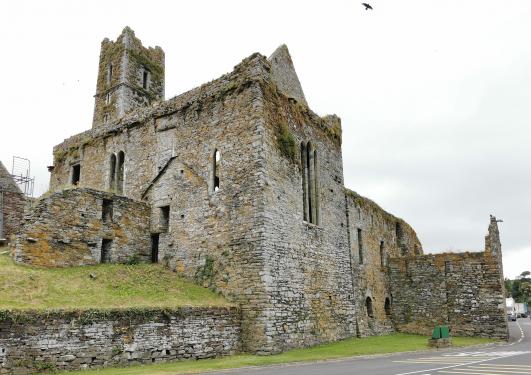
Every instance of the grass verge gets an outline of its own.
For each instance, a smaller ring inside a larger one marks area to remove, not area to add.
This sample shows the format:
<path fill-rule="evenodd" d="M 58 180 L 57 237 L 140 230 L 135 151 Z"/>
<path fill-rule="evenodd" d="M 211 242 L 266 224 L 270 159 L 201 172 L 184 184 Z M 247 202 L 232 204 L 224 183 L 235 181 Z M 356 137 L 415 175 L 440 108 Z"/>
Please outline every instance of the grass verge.
<path fill-rule="evenodd" d="M 109 368 L 96 370 L 69 372 L 65 374 L 129 375 L 146 374 L 158 375 L 167 374 L 192 374 L 206 371 L 238 368 L 250 366 L 260 366 L 308 361 L 328 360 L 363 355 L 391 353 L 428 349 L 426 336 L 396 333 L 388 336 L 380 336 L 364 338 L 353 338 L 333 343 L 320 345 L 305 349 L 295 349 L 281 354 L 269 356 L 239 355 L 221 358 L 201 360 L 190 360 L 151 365 L 142 365 L 123 368 Z M 495 342 L 495 340 L 480 338 L 470 338 L 456 337 L 452 339 L 455 346 L 467 346 Z"/>
<path fill-rule="evenodd" d="M 0 309 L 99 309 L 145 307 L 156 308 L 160 307 L 167 308 L 185 306 L 230 306 L 229 302 L 222 297 L 179 276 L 158 264 L 120 265 L 116 264 L 50 269 L 33 267 L 15 264 L 6 253 L 0 256 Z"/>

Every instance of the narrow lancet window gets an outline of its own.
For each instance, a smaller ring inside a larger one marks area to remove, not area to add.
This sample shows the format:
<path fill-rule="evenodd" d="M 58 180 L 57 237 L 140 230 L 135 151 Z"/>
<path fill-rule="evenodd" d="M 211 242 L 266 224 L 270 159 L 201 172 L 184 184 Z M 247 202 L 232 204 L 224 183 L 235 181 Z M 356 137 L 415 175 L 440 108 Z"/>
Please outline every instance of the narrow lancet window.
<path fill-rule="evenodd" d="M 362 233 L 362 229 L 358 228 L 357 231 L 357 235 L 359 258 L 359 264 L 363 264 L 364 259 L 363 258 L 363 248 Z"/>
<path fill-rule="evenodd" d="M 318 225 L 319 223 L 319 179 L 317 153 L 313 148 L 309 141 L 307 144 L 301 143 L 301 166 L 303 198 L 303 220 Z"/>
<path fill-rule="evenodd" d="M 116 187 L 116 156 L 114 153 L 110 155 L 109 166 L 109 190 L 114 191 L 115 191 Z"/>
<path fill-rule="evenodd" d="M 373 312 L 372 299 L 369 297 L 367 297 L 365 302 L 367 314 L 367 316 L 373 318 L 374 316 Z"/>
<path fill-rule="evenodd" d="M 72 166 L 71 179 L 71 184 L 76 186 L 79 184 L 80 178 L 81 169 L 80 164 L 77 164 Z"/>
<path fill-rule="evenodd" d="M 219 150 L 216 149 L 214 152 L 213 161 L 213 190 L 214 192 L 219 190 L 220 186 L 220 162 L 221 156 Z"/>
<path fill-rule="evenodd" d="M 306 145 L 303 143 L 301 143 L 301 168 L 302 180 L 303 202 L 303 220 L 308 221 L 308 197 L 307 174 L 306 151 Z"/>
<path fill-rule="evenodd" d="M 121 152 L 118 152 L 116 169 L 116 193 L 120 195 L 122 195 L 124 190 L 124 163 L 125 155 L 123 151 L 119 151 Z"/>

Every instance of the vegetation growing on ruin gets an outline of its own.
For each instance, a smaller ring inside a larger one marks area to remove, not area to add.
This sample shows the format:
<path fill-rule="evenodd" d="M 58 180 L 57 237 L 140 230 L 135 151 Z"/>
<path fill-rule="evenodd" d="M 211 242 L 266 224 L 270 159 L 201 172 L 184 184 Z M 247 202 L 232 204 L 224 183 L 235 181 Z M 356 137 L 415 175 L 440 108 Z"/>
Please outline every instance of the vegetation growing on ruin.
<path fill-rule="evenodd" d="M 296 144 L 295 139 L 289 130 L 287 123 L 282 123 L 279 127 L 277 137 L 278 146 L 282 154 L 287 158 L 295 162 L 296 156 L 295 158 L 296 152 Z"/>
<path fill-rule="evenodd" d="M 252 366 L 262 366 L 298 362 L 306 362 L 344 358 L 354 356 L 424 350 L 428 349 L 426 336 L 403 334 L 398 333 L 393 335 L 362 338 L 353 338 L 333 343 L 320 345 L 304 349 L 295 349 L 281 354 L 268 356 L 248 355 L 239 355 L 217 359 L 182 361 L 162 364 L 143 366 L 133 366 L 125 368 L 109 368 L 100 370 L 69 372 L 68 374 L 130 375 L 139 374 L 181 374 L 200 373 L 206 371 L 219 370 Z M 480 338 L 465 338 L 457 337 L 453 339 L 454 346 L 465 346 L 489 343 L 496 340 Z"/>
<path fill-rule="evenodd" d="M 166 308 L 185 306 L 225 306 L 229 304 L 224 298 L 208 290 L 186 280 L 158 264 L 121 265 L 113 264 L 54 269 L 39 268 L 15 264 L 6 253 L 0 255 L 0 309 L 76 309 L 99 308 Z"/>

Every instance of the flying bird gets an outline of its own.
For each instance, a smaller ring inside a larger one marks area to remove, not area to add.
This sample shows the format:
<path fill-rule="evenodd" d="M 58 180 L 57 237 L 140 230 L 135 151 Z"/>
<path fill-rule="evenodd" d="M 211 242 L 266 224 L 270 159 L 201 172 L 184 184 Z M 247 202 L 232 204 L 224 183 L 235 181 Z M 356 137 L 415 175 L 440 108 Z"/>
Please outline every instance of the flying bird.
<path fill-rule="evenodd" d="M 369 10 L 369 9 L 373 10 L 372 6 L 370 4 L 366 3 L 362 3 L 362 4 L 365 8 L 365 10 Z"/>

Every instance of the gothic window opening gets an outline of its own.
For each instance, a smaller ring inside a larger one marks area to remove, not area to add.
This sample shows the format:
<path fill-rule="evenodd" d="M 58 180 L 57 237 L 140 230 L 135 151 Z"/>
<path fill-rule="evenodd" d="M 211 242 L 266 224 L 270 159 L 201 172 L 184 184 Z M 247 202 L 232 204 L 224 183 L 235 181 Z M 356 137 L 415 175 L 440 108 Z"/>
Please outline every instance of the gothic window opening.
<path fill-rule="evenodd" d="M 213 191 L 215 192 L 219 190 L 220 186 L 220 164 L 221 156 L 219 150 L 216 149 L 214 152 L 213 163 Z"/>
<path fill-rule="evenodd" d="M 307 222 L 318 225 L 319 223 L 319 171 L 317 155 L 317 151 L 313 148 L 311 143 L 309 141 L 307 144 L 301 143 L 301 169 L 303 189 L 303 219 Z"/>
<path fill-rule="evenodd" d="M 389 298 L 388 297 L 385 299 L 385 303 L 384 308 L 386 316 L 391 316 L 391 303 Z"/>
<path fill-rule="evenodd" d="M 116 165 L 116 193 L 120 195 L 122 195 L 124 190 L 124 163 L 125 155 L 123 151 L 119 151 L 117 156 Z"/>
<path fill-rule="evenodd" d="M 368 317 L 372 318 L 374 317 L 373 310 L 372 299 L 369 297 L 367 297 L 365 303 L 367 315 Z"/>
<path fill-rule="evenodd" d="M 111 222 L 113 217 L 113 201 L 108 199 L 103 199 L 102 204 L 102 221 L 105 222 Z"/>
<path fill-rule="evenodd" d="M 164 207 L 160 207 L 160 227 L 162 232 L 168 232 L 169 228 L 170 216 L 170 206 L 162 206 Z"/>
<path fill-rule="evenodd" d="M 363 258 L 363 248 L 362 233 L 362 229 L 358 228 L 357 231 L 357 235 L 359 258 L 359 264 L 363 264 L 364 259 Z"/>
<path fill-rule="evenodd" d="M 76 164 L 72 166 L 71 179 L 71 184 L 76 186 L 79 184 L 80 178 L 80 173 L 81 169 L 80 164 Z"/>
<path fill-rule="evenodd" d="M 100 263 L 110 263 L 111 261 L 111 252 L 112 240 L 110 239 L 102 239 L 101 252 Z"/>

